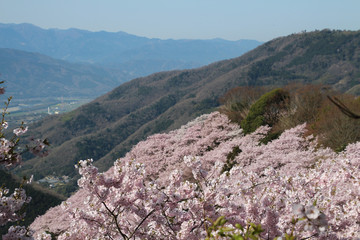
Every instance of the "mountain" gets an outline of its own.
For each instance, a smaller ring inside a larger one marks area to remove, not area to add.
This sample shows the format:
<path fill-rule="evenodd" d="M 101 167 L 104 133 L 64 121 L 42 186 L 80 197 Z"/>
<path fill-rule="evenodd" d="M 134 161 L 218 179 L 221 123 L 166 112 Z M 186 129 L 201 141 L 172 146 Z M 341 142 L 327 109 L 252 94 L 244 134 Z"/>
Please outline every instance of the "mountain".
<path fill-rule="evenodd" d="M 95 65 L 71 63 L 61 60 L 54 59 L 50 57 L 40 54 L 11 49 L 0 48 L 0 67 L 1 79 L 5 81 L 6 91 L 8 95 L 12 95 L 16 99 L 42 98 L 55 97 L 88 97 L 99 96 L 109 91 L 123 82 L 128 79 L 125 75 L 119 71 L 106 69 Z"/>
<path fill-rule="evenodd" d="M 229 41 L 220 39 L 202 40 L 171 40 L 152 39 L 140 37 L 122 32 L 93 32 L 76 29 L 61 30 L 57 29 L 50 29 L 46 30 L 30 24 L 0 24 L 0 47 L 5 48 L 9 48 L 32 52 L 37 52 L 55 58 L 79 63 L 93 63 L 115 68 L 120 69 L 133 77 L 144 76 L 155 72 L 167 70 L 191 68 L 202 66 L 220 60 L 236 57 L 260 45 L 261 41 L 249 40 Z"/>
<path fill-rule="evenodd" d="M 50 116 L 32 125 L 28 135 L 50 139 L 52 146 L 50 155 L 41 159 L 36 158 L 28 159 L 17 172 L 21 174 L 32 173 L 37 180 L 54 172 L 58 175 L 77 176 L 73 166 L 81 159 L 93 158 L 100 170 L 105 170 L 112 165 L 113 161 L 128 152 L 134 144 L 154 133 L 165 132 L 179 127 L 195 117 L 212 110 L 219 106 L 218 98 L 235 86 L 279 86 L 295 82 L 331 85 L 334 89 L 344 92 L 348 92 L 359 95 L 360 79 L 360 32 L 338 31 L 323 30 L 315 32 L 296 34 L 272 40 L 237 58 L 221 61 L 197 69 L 156 73 L 149 76 L 132 80 L 121 85 L 110 92 L 85 105 L 71 112 L 58 116 Z"/>

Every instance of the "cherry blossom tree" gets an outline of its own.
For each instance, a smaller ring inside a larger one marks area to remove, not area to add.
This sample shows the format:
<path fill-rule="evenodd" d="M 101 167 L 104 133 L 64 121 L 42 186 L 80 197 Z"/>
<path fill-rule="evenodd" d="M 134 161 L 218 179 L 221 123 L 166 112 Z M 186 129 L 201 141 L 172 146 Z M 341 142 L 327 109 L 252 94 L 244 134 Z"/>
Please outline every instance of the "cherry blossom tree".
<path fill-rule="evenodd" d="M 15 189 L 14 192 L 9 195 L 9 190 L 4 186 L 0 186 L 0 226 L 3 226 L 9 222 L 14 222 L 19 220 L 24 217 L 23 211 L 24 204 L 28 203 L 32 199 L 26 195 L 25 190 L 21 186 Z M 7 169 L 18 164 L 21 162 L 21 155 L 16 151 L 17 145 L 19 141 L 19 137 L 27 131 L 27 127 L 22 126 L 13 130 L 14 136 L 9 140 L 5 138 L 3 131 L 8 128 L 8 124 L 5 120 L 5 116 L 7 108 L 10 102 L 11 98 L 9 98 L 4 109 L 2 116 L 2 120 L 0 130 L 0 166 L 5 166 Z M 23 226 L 11 226 L 7 235 L 2 236 L 2 239 L 32 239 L 32 233 Z M 1 93 L 4 93 L 4 89 L 2 87 Z"/>
<path fill-rule="evenodd" d="M 8 189 L 4 185 L 0 186 L 0 226 L 3 226 L 10 222 L 17 222 L 25 217 L 24 209 L 27 203 L 31 202 L 31 197 L 27 196 L 25 191 L 22 186 L 32 181 L 32 176 L 29 180 L 25 178 L 18 188 L 15 188 L 13 193 L 10 194 Z M 19 151 L 18 146 L 21 136 L 27 132 L 28 128 L 22 124 L 20 127 L 13 129 L 13 136 L 10 138 L 6 138 L 4 131 L 8 128 L 9 124 L 5 119 L 8 107 L 12 98 L 9 97 L 3 110 L 0 128 L 0 166 L 8 169 L 20 164 L 22 159 L 21 155 L 23 152 Z M 2 236 L 2 240 L 23 239 L 25 240 L 34 238 L 32 236 L 33 232 L 24 226 L 14 225 L 9 228 L 8 233 Z M 46 155 L 47 152 L 44 147 L 48 144 L 47 140 L 37 140 L 32 140 L 32 146 L 27 146 L 27 150 L 39 156 Z M 0 89 L 0 94 L 4 94 L 5 90 L 2 86 Z M 4 82 L 0 82 L 1 85 Z"/>
<path fill-rule="evenodd" d="M 225 115 L 215 112 L 208 115 L 203 115 L 179 129 L 166 134 L 156 134 L 139 143 L 123 158 L 116 160 L 113 167 L 105 173 L 99 173 L 91 159 L 80 161 L 77 167 L 81 176 L 78 182 L 80 190 L 60 206 L 51 209 L 43 216 L 35 220 L 31 227 L 39 234 L 45 231 L 51 232 L 61 239 L 222 239 L 226 239 L 225 231 L 231 231 L 232 236 L 248 234 L 250 230 L 260 239 L 357 239 L 360 231 L 360 143 L 349 144 L 343 152 L 338 153 L 318 145 L 315 137 L 305 135 L 306 123 L 287 130 L 277 139 L 265 144 L 260 141 L 271 129 L 264 125 L 251 134 L 244 135 L 238 125 L 230 123 Z M 231 163 L 227 169 L 223 169 L 230 159 Z M 39 235 L 40 240 L 45 235 Z"/>

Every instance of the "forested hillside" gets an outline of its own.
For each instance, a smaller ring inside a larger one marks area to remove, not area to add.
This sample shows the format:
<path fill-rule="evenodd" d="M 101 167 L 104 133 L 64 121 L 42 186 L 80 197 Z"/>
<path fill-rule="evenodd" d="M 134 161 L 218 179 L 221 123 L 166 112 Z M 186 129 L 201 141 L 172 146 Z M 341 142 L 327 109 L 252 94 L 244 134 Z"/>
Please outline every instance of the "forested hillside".
<path fill-rule="evenodd" d="M 34 174 L 35 179 L 39 179 L 54 172 L 59 175 L 77 176 L 73 166 L 81 159 L 93 158 L 97 167 L 102 171 L 107 169 L 113 164 L 114 160 L 125 155 L 133 145 L 154 133 L 165 132 L 179 127 L 195 117 L 212 110 L 219 106 L 218 99 L 231 89 L 237 86 L 280 86 L 296 82 L 328 85 L 338 91 L 358 94 L 360 75 L 360 32 L 334 31 L 325 30 L 313 32 L 297 34 L 275 39 L 240 57 L 215 63 L 198 69 L 157 73 L 143 78 L 139 78 L 123 84 L 106 94 L 72 112 L 59 116 L 51 116 L 31 126 L 28 135 L 49 139 L 52 145 L 51 152 L 47 157 L 41 159 L 37 158 L 28 159 L 22 168 L 17 170 L 18 174 L 30 173 Z M 70 189 L 60 191 L 64 192 L 72 190 Z"/>

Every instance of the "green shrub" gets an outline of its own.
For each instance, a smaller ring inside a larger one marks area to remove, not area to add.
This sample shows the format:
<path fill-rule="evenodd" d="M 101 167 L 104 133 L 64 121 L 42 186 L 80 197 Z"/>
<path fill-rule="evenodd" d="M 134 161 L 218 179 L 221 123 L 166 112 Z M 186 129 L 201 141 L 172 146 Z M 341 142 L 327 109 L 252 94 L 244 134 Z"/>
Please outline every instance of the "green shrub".
<path fill-rule="evenodd" d="M 289 93 L 281 88 L 277 88 L 263 95 L 251 106 L 248 114 L 246 118 L 241 122 L 241 126 L 245 134 L 251 133 L 255 131 L 259 127 L 265 125 L 273 126 L 278 120 L 279 114 L 284 108 L 285 110 L 286 103 L 289 98 Z"/>
<path fill-rule="evenodd" d="M 223 104 L 219 109 L 220 112 L 226 114 L 231 121 L 240 125 L 241 121 L 246 118 L 247 115 L 252 104 L 256 102 L 257 99 L 262 96 L 265 92 L 270 91 L 263 87 L 256 87 L 240 86 L 230 90 L 223 96 L 219 99 L 221 104 Z"/>
<path fill-rule="evenodd" d="M 232 151 L 227 154 L 227 159 L 225 164 L 224 164 L 222 169 L 221 172 L 222 173 L 226 171 L 230 171 L 234 165 L 236 165 L 235 157 L 239 155 L 242 151 L 238 146 L 234 146 L 236 147 L 233 147 Z"/>
<path fill-rule="evenodd" d="M 265 230 L 263 230 L 261 225 L 259 224 L 250 223 L 249 225 L 245 226 L 238 224 L 235 225 L 235 228 L 226 226 L 227 221 L 224 216 L 220 216 L 216 221 L 212 221 L 208 219 L 211 223 L 210 227 L 205 225 L 207 236 L 204 240 L 226 239 L 233 240 L 246 240 L 251 239 L 256 240 L 260 240 L 260 234 Z"/>
<path fill-rule="evenodd" d="M 307 123 L 307 131 L 306 135 L 313 135 L 317 137 L 319 144 L 324 146 L 329 147 L 338 152 L 343 151 L 349 143 L 352 143 L 360 140 L 360 128 L 359 119 L 355 119 L 346 115 L 335 105 L 329 100 L 327 96 L 335 97 L 355 114 L 360 115 L 360 98 L 353 95 L 336 92 L 326 85 L 314 85 L 292 84 L 283 88 L 270 91 L 260 97 L 256 97 L 263 89 L 257 88 L 239 87 L 232 89 L 220 99 L 222 105 L 219 109 L 220 112 L 226 114 L 232 122 L 240 124 L 245 134 L 251 133 L 264 124 L 272 127 L 271 132 L 260 141 L 264 144 L 278 137 L 284 131 L 300 124 Z M 223 171 L 229 171 L 235 162 L 230 160 L 224 165 Z"/>

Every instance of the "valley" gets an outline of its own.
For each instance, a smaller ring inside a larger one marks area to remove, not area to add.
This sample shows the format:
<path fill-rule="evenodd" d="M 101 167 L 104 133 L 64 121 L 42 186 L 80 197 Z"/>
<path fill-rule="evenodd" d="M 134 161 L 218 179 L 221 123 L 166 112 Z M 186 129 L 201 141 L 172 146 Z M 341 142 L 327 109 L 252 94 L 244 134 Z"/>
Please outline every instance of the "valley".
<path fill-rule="evenodd" d="M 8 122 L 10 127 L 14 128 L 21 125 L 23 121 L 25 125 L 29 125 L 39 120 L 48 115 L 56 115 L 65 113 L 73 110 L 93 100 L 92 99 L 86 98 L 74 98 L 66 97 L 68 98 L 60 97 L 53 98 L 47 97 L 42 98 L 22 99 L 12 99 L 7 112 L 9 113 L 6 118 Z"/>

